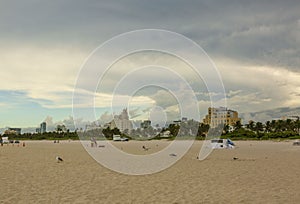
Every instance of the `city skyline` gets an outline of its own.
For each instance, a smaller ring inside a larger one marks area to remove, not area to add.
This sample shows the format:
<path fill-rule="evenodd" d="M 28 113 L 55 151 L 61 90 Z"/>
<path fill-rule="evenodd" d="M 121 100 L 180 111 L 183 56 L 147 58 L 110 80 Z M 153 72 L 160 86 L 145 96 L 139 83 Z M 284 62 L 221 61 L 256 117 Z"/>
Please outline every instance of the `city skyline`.
<path fill-rule="evenodd" d="M 130 118 L 126 108 L 123 108 L 120 112 L 112 114 L 105 112 L 98 120 L 94 121 L 80 121 L 79 126 L 76 126 L 73 117 L 71 116 L 67 119 L 60 121 L 55 122 L 52 117 L 48 116 L 44 121 L 37 125 L 32 127 L 25 127 L 25 128 L 13 126 L 7 126 L 4 128 L 0 128 L 0 134 L 12 130 L 17 129 L 21 133 L 38 133 L 53 132 L 57 131 L 57 128 L 63 126 L 67 130 L 73 132 L 77 130 L 82 130 L 86 131 L 95 128 L 105 128 L 110 127 L 110 129 L 118 128 L 121 132 L 130 127 L 129 129 L 145 128 L 151 126 L 155 129 L 163 128 L 167 128 L 171 124 L 179 124 L 182 122 L 192 121 L 204 124 L 209 124 L 211 128 L 215 128 L 219 125 L 227 124 L 232 128 L 234 127 L 237 121 L 239 121 L 245 127 L 254 122 L 266 122 L 291 119 L 295 120 L 300 117 L 299 115 L 294 115 L 295 111 L 292 109 L 286 109 L 283 111 L 278 110 L 270 113 L 266 111 L 262 114 L 268 114 L 273 118 L 268 121 L 263 121 L 250 119 L 249 121 L 243 121 L 242 118 L 239 118 L 239 112 L 231 109 L 227 107 L 209 107 L 202 119 L 198 120 L 191 118 L 186 117 L 176 118 L 176 120 L 167 120 L 161 121 L 154 117 L 154 118 L 149 117 L 146 119 L 138 119 L 134 120 Z M 285 111 L 285 115 L 280 115 L 277 113 L 281 113 Z M 251 117 L 254 118 L 257 113 L 253 113 Z M 125 123 L 121 120 L 126 119 Z"/>

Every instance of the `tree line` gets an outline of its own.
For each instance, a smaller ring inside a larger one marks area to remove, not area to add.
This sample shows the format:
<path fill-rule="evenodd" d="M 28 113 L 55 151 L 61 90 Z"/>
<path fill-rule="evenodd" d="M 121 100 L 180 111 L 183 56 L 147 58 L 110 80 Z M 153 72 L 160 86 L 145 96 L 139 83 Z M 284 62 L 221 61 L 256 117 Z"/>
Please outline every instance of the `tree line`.
<path fill-rule="evenodd" d="M 238 122 L 233 126 L 233 131 L 229 131 L 229 127 L 228 125 L 224 125 L 223 131 L 222 133 L 222 137 L 228 137 L 234 139 L 261 139 L 265 140 L 270 139 L 300 139 L 299 132 L 300 134 L 300 123 L 299 118 L 296 120 L 287 119 L 285 120 L 278 120 L 266 121 L 265 123 L 252 121 L 249 121 L 249 123 L 245 125 L 241 125 L 241 124 L 242 123 Z"/>
<path fill-rule="evenodd" d="M 13 134 L 7 135 L 1 135 L 4 137 L 8 136 L 10 140 L 27 140 L 25 139 L 34 140 L 65 140 L 70 139 L 74 140 L 83 139 L 88 140 L 92 137 L 96 137 L 98 139 L 113 139 L 113 135 L 120 135 L 129 139 L 138 139 L 142 138 L 147 139 L 162 139 L 164 138 L 173 139 L 177 136 L 182 137 L 196 136 L 196 139 L 202 140 L 205 139 L 208 134 L 217 137 L 221 135 L 221 138 L 241 139 L 239 140 L 248 139 L 257 139 L 261 140 L 276 139 L 300 139 L 299 132 L 300 134 L 300 123 L 299 119 L 295 120 L 288 119 L 286 120 L 277 120 L 267 121 L 264 123 L 260 122 L 250 121 L 248 124 L 242 125 L 240 121 L 232 126 L 225 124 L 220 124 L 220 126 L 216 128 L 212 128 L 208 125 L 194 120 L 190 120 L 179 123 L 173 123 L 164 128 L 156 129 L 150 126 L 143 129 L 139 128 L 130 132 L 128 131 L 121 132 L 118 128 L 110 129 L 109 127 L 105 128 L 91 129 L 91 130 L 76 132 L 71 132 L 62 128 L 57 128 L 57 130 L 53 132 L 39 133 L 26 133 L 18 135 Z M 164 133 L 168 132 L 167 138 Z"/>
<path fill-rule="evenodd" d="M 10 141 L 11 140 L 67 140 L 69 139 L 74 140 L 78 140 L 78 134 L 75 132 L 47 132 L 45 133 L 31 133 L 15 134 L 5 134 L 1 136 L 4 137 L 8 137 Z"/>

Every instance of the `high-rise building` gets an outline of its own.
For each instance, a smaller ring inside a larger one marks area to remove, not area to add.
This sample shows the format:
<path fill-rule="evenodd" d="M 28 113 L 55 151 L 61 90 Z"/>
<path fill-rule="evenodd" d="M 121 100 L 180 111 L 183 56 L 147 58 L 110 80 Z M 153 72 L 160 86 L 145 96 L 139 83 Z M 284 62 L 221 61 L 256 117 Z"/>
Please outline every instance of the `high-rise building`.
<path fill-rule="evenodd" d="M 41 133 L 41 129 L 40 128 L 36 128 L 36 133 Z"/>
<path fill-rule="evenodd" d="M 208 113 L 203 120 L 204 125 L 205 124 L 209 124 L 212 128 L 219 126 L 218 125 L 224 124 L 232 126 L 236 124 L 236 122 L 241 121 L 241 118 L 238 117 L 238 112 L 233 110 L 228 109 L 225 107 L 213 108 L 215 107 L 209 107 L 208 109 Z"/>
<path fill-rule="evenodd" d="M 119 115 L 115 115 L 113 121 L 110 122 L 109 125 L 111 129 L 115 128 L 116 127 L 122 132 L 126 130 L 130 132 L 133 128 L 131 121 L 130 122 L 128 114 L 127 109 L 123 109 L 122 113 Z"/>
<path fill-rule="evenodd" d="M 42 122 L 40 125 L 40 133 L 46 133 L 46 122 Z"/>

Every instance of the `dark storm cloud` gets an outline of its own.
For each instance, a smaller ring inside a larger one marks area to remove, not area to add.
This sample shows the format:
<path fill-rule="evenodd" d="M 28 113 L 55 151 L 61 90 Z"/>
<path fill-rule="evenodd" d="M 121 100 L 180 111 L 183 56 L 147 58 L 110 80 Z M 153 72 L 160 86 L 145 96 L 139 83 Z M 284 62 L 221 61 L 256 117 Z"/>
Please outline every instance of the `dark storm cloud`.
<path fill-rule="evenodd" d="M 299 1 L 221 1 L 214 1 L 210 0 L 204 1 L 155 1 L 137 0 L 131 1 L 127 0 L 119 1 L 34 1 L 2 1 L 0 11 L 1 40 L 26 41 L 32 41 L 44 44 L 51 43 L 71 43 L 75 46 L 93 48 L 102 42 L 118 34 L 136 29 L 151 28 L 167 29 L 184 34 L 197 42 L 213 57 L 226 57 L 248 63 L 254 63 L 260 65 L 268 64 L 290 68 L 296 71 L 299 63 L 300 25 L 299 21 L 300 17 L 299 12 L 300 5 Z"/>

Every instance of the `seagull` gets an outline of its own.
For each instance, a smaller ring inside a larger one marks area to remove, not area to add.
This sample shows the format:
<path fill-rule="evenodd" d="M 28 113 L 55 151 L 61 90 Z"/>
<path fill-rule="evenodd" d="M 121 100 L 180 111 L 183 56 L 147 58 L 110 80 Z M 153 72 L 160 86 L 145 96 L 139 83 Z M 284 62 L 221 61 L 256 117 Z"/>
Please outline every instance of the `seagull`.
<path fill-rule="evenodd" d="M 63 159 L 61 157 L 57 156 L 56 155 L 56 160 L 59 164 L 59 162 L 63 162 Z"/>
<path fill-rule="evenodd" d="M 151 148 L 148 148 L 143 145 L 142 148 L 146 151 L 147 151 Z"/>

